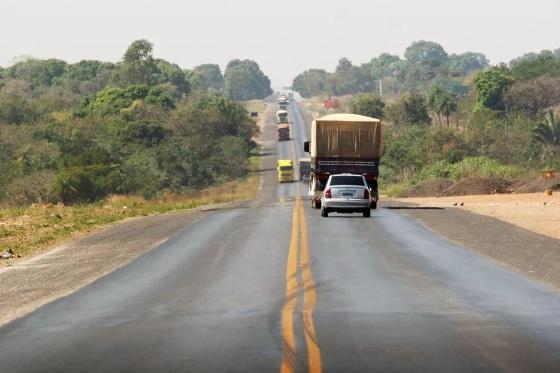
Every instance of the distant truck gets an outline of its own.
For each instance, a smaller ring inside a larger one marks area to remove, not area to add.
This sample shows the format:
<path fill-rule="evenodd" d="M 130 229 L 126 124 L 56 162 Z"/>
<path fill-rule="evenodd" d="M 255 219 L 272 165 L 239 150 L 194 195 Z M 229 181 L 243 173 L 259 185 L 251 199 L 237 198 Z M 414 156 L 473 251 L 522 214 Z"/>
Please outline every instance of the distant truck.
<path fill-rule="evenodd" d="M 300 158 L 299 161 L 299 176 L 300 176 L 299 180 L 304 182 L 308 182 L 309 178 L 310 169 L 311 163 L 311 159 L 309 158 Z"/>
<path fill-rule="evenodd" d="M 277 125 L 277 133 L 278 141 L 289 141 L 290 139 L 290 128 L 288 123 L 281 123 Z"/>
<path fill-rule="evenodd" d="M 285 182 L 292 182 L 293 180 L 293 164 L 292 160 L 278 160 L 277 164 L 278 180 L 280 183 Z"/>
<path fill-rule="evenodd" d="M 280 98 L 278 100 L 278 106 L 280 110 L 286 110 L 289 104 L 289 101 L 287 96 L 280 96 Z"/>
<path fill-rule="evenodd" d="M 311 203 L 314 208 L 320 208 L 320 200 L 326 183 L 330 175 L 346 173 L 359 174 L 364 176 L 371 191 L 372 201 L 371 207 L 376 209 L 378 198 L 378 188 L 377 181 L 379 174 L 379 164 L 383 151 L 382 127 L 379 119 L 352 114 L 333 114 L 318 119 L 312 122 L 311 131 L 311 140 L 304 143 L 304 149 L 311 154 L 309 181 L 309 195 L 311 199 Z"/>
<path fill-rule="evenodd" d="M 289 101 L 293 101 L 294 99 L 294 94 L 293 92 L 289 92 L 288 95 L 288 97 Z"/>
<path fill-rule="evenodd" d="M 288 123 L 288 112 L 285 110 L 281 110 L 283 109 L 279 110 L 278 110 L 276 114 L 277 116 L 277 120 L 279 124 L 282 123 Z"/>

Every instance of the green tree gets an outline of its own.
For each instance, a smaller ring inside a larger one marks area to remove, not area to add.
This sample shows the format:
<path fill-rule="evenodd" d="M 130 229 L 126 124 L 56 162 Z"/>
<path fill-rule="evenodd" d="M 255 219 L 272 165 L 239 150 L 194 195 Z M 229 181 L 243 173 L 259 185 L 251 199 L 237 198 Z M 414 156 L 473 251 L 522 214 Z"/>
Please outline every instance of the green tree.
<path fill-rule="evenodd" d="M 119 66 L 113 77 L 113 80 L 120 85 L 125 86 L 133 84 L 142 84 L 149 85 L 154 83 L 157 68 L 152 53 L 154 45 L 147 40 L 141 39 L 133 42 L 127 49 L 123 58 L 123 62 Z"/>
<path fill-rule="evenodd" d="M 90 113 L 99 115 L 116 114 L 120 112 L 124 109 L 130 108 L 133 103 L 137 100 L 143 100 L 148 104 L 154 105 L 163 108 L 170 109 L 174 107 L 174 102 L 168 97 L 163 94 L 162 91 L 155 87 L 150 88 L 145 85 L 132 85 L 125 89 L 117 88 L 106 88 L 90 98 L 85 100 L 82 104 L 80 115 L 86 115 Z"/>
<path fill-rule="evenodd" d="M 458 55 L 454 54 L 449 57 L 449 68 L 452 75 L 457 76 L 466 76 L 475 71 L 484 69 L 489 65 L 489 61 L 484 54 L 471 52 L 467 52 Z"/>
<path fill-rule="evenodd" d="M 504 96 L 507 90 L 508 86 L 513 82 L 508 69 L 504 67 L 497 67 L 492 69 L 480 72 L 476 76 L 474 80 L 474 84 L 476 91 L 476 102 L 482 107 L 493 110 L 502 111 L 505 109 Z"/>
<path fill-rule="evenodd" d="M 344 57 L 340 59 L 339 60 L 337 66 L 335 70 L 336 73 L 341 74 L 347 73 L 352 69 L 353 65 L 351 61 L 348 58 Z"/>
<path fill-rule="evenodd" d="M 325 70 L 319 69 L 311 69 L 302 73 L 295 77 L 292 83 L 292 89 L 296 91 L 303 97 L 308 98 L 312 96 L 317 96 L 325 93 L 325 84 L 328 74 Z"/>
<path fill-rule="evenodd" d="M 114 69 L 114 64 L 95 60 L 83 60 L 78 63 L 67 65 L 64 73 L 64 78 L 72 80 L 81 81 L 86 81 L 91 80 L 97 77 L 102 71 L 106 70 L 110 70 Z"/>
<path fill-rule="evenodd" d="M 200 81 L 199 88 L 205 90 L 222 91 L 224 88 L 224 78 L 221 72 L 219 65 L 215 64 L 205 64 L 197 66 L 193 69 L 193 73 L 197 75 Z"/>
<path fill-rule="evenodd" d="M 22 61 L 15 64 L 6 70 L 6 78 L 25 80 L 31 84 L 33 88 L 44 86 L 49 86 L 53 84 L 57 78 L 61 77 L 64 74 L 67 63 L 63 61 L 55 59 L 40 60 L 36 59 L 27 59 L 29 60 Z"/>
<path fill-rule="evenodd" d="M 414 64 L 425 65 L 432 67 L 436 67 L 446 63 L 448 59 L 447 53 L 441 45 L 437 43 L 428 41 L 418 41 L 413 43 L 406 49 L 405 54 L 406 60 Z"/>
<path fill-rule="evenodd" d="M 370 94 L 360 94 L 353 97 L 351 104 L 352 112 L 356 114 L 362 115 L 375 118 L 384 118 L 384 112 L 385 104 L 379 96 Z"/>
<path fill-rule="evenodd" d="M 189 83 L 185 77 L 185 75 L 181 68 L 176 64 L 171 63 L 161 59 L 155 59 L 154 62 L 155 68 L 153 81 L 158 84 L 162 85 L 167 83 L 172 85 L 176 90 L 175 97 L 180 98 L 189 93 L 191 88 Z"/>
<path fill-rule="evenodd" d="M 387 106 L 387 108 L 385 112 L 387 119 L 395 124 L 426 124 L 430 123 L 430 118 L 428 114 L 427 104 L 424 96 L 417 94 L 409 94 L 404 95 L 397 101 Z"/>
<path fill-rule="evenodd" d="M 248 148 L 253 146 L 253 137 L 258 134 L 258 129 L 246 110 L 242 105 L 220 95 L 214 94 L 208 94 L 196 98 L 181 105 L 171 116 L 168 126 L 174 133 L 193 141 L 193 145 L 201 148 L 206 149 L 212 146 L 212 141 L 220 138 L 224 136 L 232 136 L 242 138 Z"/>
<path fill-rule="evenodd" d="M 386 77 L 392 75 L 396 71 L 399 66 L 398 62 L 402 62 L 399 56 L 393 55 L 387 53 L 383 53 L 378 57 L 371 60 L 369 64 L 371 72 L 371 75 L 374 80 L 379 80 Z"/>
<path fill-rule="evenodd" d="M 440 124 L 441 122 L 441 115 L 445 116 L 446 120 L 447 127 L 449 127 L 449 118 L 451 114 L 457 111 L 458 105 L 455 96 L 449 92 L 440 87 L 436 86 L 433 87 L 428 96 L 427 104 L 429 109 L 430 109 L 437 114 Z"/>
<path fill-rule="evenodd" d="M 21 95 L 15 94 L 7 94 L 3 95 L 0 95 L 0 123 L 15 124 L 30 123 L 40 119 L 41 113 L 35 104 L 34 101 Z"/>
<path fill-rule="evenodd" d="M 511 66 L 511 74 L 515 79 L 524 81 L 534 79 L 541 76 L 560 77 L 560 58 L 556 57 L 552 52 L 544 52 L 538 55 L 529 55 L 517 60 L 512 61 Z"/>
<path fill-rule="evenodd" d="M 229 62 L 226 68 L 224 76 L 225 84 L 225 94 L 229 97 L 235 100 L 240 100 L 261 99 L 272 94 L 269 78 L 261 71 L 257 63 L 251 60 L 234 60 Z"/>

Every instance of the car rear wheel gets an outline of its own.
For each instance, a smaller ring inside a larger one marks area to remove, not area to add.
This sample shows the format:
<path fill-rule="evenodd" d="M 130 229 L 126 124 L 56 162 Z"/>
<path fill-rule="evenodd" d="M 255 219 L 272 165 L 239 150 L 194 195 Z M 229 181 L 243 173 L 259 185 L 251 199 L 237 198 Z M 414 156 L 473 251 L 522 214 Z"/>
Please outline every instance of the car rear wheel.
<path fill-rule="evenodd" d="M 366 208 L 363 212 L 363 217 L 368 218 L 370 217 L 371 213 L 369 207 L 367 210 Z"/>
<path fill-rule="evenodd" d="M 321 211 L 321 216 L 324 217 L 328 217 L 329 213 L 326 209 L 327 208 L 322 208 Z"/>

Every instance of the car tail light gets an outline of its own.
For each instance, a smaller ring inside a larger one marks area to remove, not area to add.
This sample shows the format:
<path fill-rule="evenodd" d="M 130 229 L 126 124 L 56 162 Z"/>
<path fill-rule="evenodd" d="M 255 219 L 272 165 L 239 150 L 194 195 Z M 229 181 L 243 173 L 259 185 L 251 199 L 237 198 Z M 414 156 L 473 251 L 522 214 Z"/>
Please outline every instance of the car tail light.
<path fill-rule="evenodd" d="M 325 198 L 332 198 L 332 196 L 331 189 L 329 188 L 325 190 L 324 195 Z"/>
<path fill-rule="evenodd" d="M 364 197 L 364 199 L 368 199 L 370 198 L 370 194 L 369 189 L 365 188 L 364 191 L 363 199 Z"/>

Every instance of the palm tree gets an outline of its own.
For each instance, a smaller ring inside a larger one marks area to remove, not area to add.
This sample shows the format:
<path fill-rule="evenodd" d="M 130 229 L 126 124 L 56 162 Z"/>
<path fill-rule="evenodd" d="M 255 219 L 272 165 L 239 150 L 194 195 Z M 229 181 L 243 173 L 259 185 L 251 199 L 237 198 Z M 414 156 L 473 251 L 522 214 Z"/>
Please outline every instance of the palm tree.
<path fill-rule="evenodd" d="M 440 98 L 444 93 L 444 92 L 441 88 L 436 86 L 437 87 L 433 87 L 428 96 L 427 103 L 428 108 L 437 115 L 438 121 L 438 122 L 441 126 L 441 117 L 440 102 Z"/>
<path fill-rule="evenodd" d="M 457 111 L 458 105 L 455 99 L 455 97 L 450 94 L 446 92 L 445 96 L 441 98 L 440 107 L 441 112 L 442 112 L 444 116 L 445 114 L 447 127 L 449 128 L 450 123 L 449 122 L 449 118 L 451 114 Z"/>
<path fill-rule="evenodd" d="M 441 117 L 443 114 L 446 118 L 446 123 L 449 128 L 449 118 L 451 114 L 457 111 L 458 105 L 455 96 L 449 92 L 437 86 L 433 88 L 428 96 L 427 104 L 431 111 L 435 112 L 437 114 L 439 123 L 441 124 Z"/>
<path fill-rule="evenodd" d="M 560 121 L 557 115 L 552 111 L 554 110 L 549 110 L 548 114 L 545 119 L 545 121 L 537 124 L 533 132 L 535 140 L 543 144 L 551 147 L 555 147 L 560 146 Z"/>

